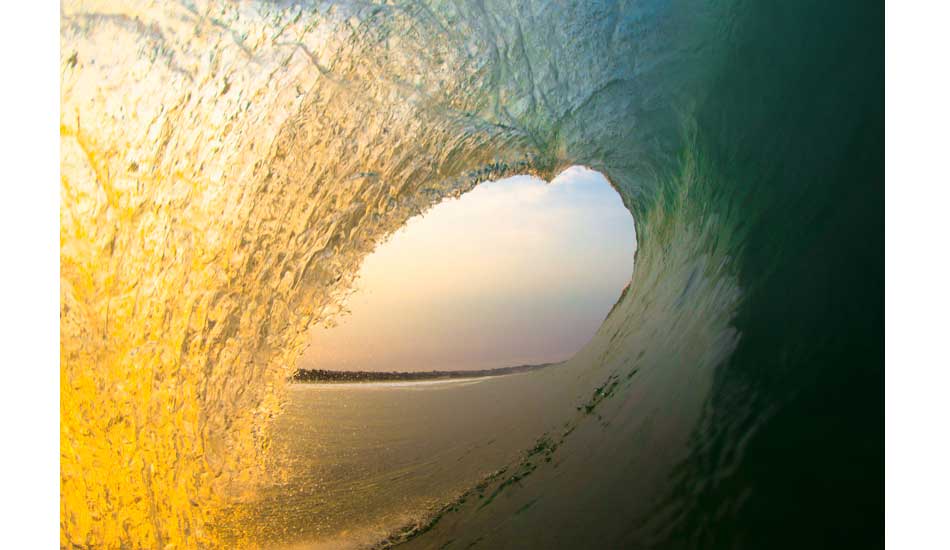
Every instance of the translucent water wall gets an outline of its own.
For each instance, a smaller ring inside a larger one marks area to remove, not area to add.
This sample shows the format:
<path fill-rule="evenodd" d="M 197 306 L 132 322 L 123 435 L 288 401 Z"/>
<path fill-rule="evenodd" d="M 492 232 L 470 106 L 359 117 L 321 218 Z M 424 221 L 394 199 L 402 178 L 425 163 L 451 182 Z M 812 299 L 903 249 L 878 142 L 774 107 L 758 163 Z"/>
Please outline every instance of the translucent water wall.
<path fill-rule="evenodd" d="M 270 464 L 268 429 L 281 407 L 284 383 L 312 324 L 334 313 L 362 259 L 380 239 L 441 198 L 502 176 L 526 173 L 548 178 L 575 163 L 603 172 L 636 216 L 639 242 L 633 284 L 589 346 L 575 358 L 571 394 L 590 396 L 563 408 L 594 406 L 613 431 L 598 432 L 596 417 L 585 414 L 557 448 L 579 459 L 573 473 L 599 476 L 581 489 L 562 483 L 550 466 L 541 466 L 515 500 L 532 526 L 595 504 L 613 510 L 573 542 L 723 544 L 805 541 L 805 511 L 857 525 L 874 512 L 879 495 L 866 493 L 863 474 L 878 471 L 877 431 L 858 422 L 878 411 L 880 309 L 879 161 L 879 70 L 858 60 L 875 58 L 879 14 L 858 4 L 774 6 L 695 2 L 320 2 L 102 2 L 63 2 L 61 13 L 61 543 L 68 547 L 212 547 L 220 544 L 213 528 L 223 511 L 284 474 Z M 489 507 L 486 514 L 462 511 L 429 535 L 476 539 L 509 510 Z M 815 500 L 800 479 L 845 479 L 833 494 Z M 551 544 L 558 531 L 537 529 L 537 545 Z M 553 496 L 545 506 L 525 507 L 539 492 Z M 805 450 L 822 447 L 827 468 Z M 624 497 L 603 492 L 621 485 Z"/>

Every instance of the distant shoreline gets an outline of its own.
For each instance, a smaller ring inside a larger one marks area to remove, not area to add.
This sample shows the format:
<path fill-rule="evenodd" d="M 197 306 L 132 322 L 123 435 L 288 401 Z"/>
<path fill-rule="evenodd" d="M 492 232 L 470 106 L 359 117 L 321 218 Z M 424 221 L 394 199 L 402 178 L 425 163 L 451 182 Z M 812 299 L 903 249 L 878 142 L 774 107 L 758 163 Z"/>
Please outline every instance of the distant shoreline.
<path fill-rule="evenodd" d="M 523 365 L 491 369 L 448 371 L 390 372 L 354 371 L 341 371 L 321 369 L 298 369 L 290 379 L 294 383 L 327 383 L 338 382 L 342 383 L 363 382 L 412 381 L 475 378 L 497 376 L 529 372 L 551 366 L 558 363 L 545 363 L 533 365 Z"/>

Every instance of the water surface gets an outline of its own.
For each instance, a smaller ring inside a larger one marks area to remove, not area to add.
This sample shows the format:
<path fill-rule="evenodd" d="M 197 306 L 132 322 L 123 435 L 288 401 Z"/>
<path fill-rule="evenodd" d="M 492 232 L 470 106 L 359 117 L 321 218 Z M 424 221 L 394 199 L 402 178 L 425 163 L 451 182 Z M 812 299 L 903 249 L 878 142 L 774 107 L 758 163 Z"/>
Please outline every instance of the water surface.
<path fill-rule="evenodd" d="M 266 546 L 298 545 L 302 548 L 345 548 L 376 543 L 406 525 L 426 521 L 440 507 L 519 456 L 550 423 L 556 396 L 550 392 L 549 377 L 529 373 L 494 377 L 440 381 L 324 384 L 292 384 L 287 407 L 277 423 L 274 445 L 281 453 L 289 478 L 266 489 L 262 496 L 241 511 L 242 523 L 250 513 L 252 525 L 231 526 L 242 536 Z"/>

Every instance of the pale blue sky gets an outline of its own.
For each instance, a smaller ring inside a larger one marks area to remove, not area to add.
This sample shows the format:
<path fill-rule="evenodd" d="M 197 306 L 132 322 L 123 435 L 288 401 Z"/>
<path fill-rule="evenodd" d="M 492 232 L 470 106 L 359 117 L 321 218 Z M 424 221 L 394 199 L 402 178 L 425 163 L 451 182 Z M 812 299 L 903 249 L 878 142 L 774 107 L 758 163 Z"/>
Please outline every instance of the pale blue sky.
<path fill-rule="evenodd" d="M 412 220 L 366 258 L 361 268 L 356 291 L 347 302 L 351 313 L 339 320 L 338 326 L 328 329 L 321 327 L 311 330 L 311 342 L 298 367 L 343 370 L 407 371 L 477 369 L 557 361 L 569 358 L 591 338 L 631 276 L 635 243 L 633 218 L 601 174 L 581 167 L 571 167 L 549 183 L 525 175 L 482 184 L 458 199 L 448 199 Z"/>

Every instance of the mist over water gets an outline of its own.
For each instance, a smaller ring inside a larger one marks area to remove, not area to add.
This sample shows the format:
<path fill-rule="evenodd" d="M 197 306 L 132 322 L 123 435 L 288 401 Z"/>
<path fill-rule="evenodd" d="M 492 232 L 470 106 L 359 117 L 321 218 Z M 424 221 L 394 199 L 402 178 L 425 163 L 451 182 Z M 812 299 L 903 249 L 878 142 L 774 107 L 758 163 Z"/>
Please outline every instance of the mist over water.
<path fill-rule="evenodd" d="M 61 545 L 71 548 L 206 548 L 402 544 L 404 548 L 865 548 L 881 546 L 883 503 L 883 5 L 872 2 L 510 2 L 201 2 L 64 2 L 61 11 Z M 359 388 L 291 387 L 286 382 L 309 342 L 311 327 L 337 315 L 366 257 L 408 220 L 487 181 L 523 174 L 550 179 L 574 164 L 603 173 L 634 218 L 638 242 L 630 286 L 587 344 L 560 367 L 464 385 Z"/>
<path fill-rule="evenodd" d="M 337 327 L 311 329 L 312 341 L 298 364 L 299 368 L 341 370 L 399 371 L 483 369 L 566 360 L 589 341 L 630 279 L 635 247 L 633 220 L 616 193 L 599 173 L 574 166 L 547 183 L 539 179 L 522 176 L 482 184 L 457 199 L 449 198 L 406 224 L 363 261 L 354 292 L 346 301 L 347 314 L 339 316 Z"/>

